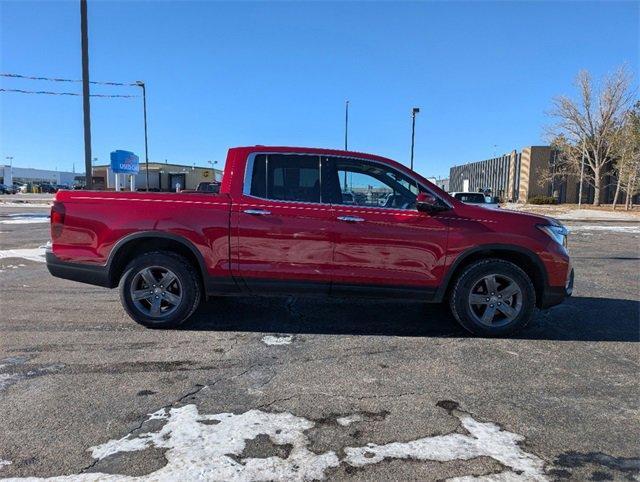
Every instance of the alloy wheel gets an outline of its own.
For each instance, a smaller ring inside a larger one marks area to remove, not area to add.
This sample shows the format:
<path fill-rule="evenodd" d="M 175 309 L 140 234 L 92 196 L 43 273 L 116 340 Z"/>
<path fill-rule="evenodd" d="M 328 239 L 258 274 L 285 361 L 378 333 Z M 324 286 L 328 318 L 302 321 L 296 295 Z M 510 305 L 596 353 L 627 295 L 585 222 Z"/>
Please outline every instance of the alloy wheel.
<path fill-rule="evenodd" d="M 523 298 L 522 291 L 518 284 L 508 276 L 497 274 L 491 274 L 483 277 L 476 281 L 470 292 L 468 301 L 471 313 L 475 321 L 489 327 L 497 327 L 507 325 L 517 318 L 522 310 L 523 304 Z"/>
<path fill-rule="evenodd" d="M 141 313 L 148 317 L 155 318 L 163 318 L 169 316 L 177 309 L 181 302 L 183 297 L 183 291 L 182 286 L 177 276 L 169 269 L 159 266 L 152 266 L 141 269 L 133 278 L 130 287 L 130 295 L 134 305 Z"/>

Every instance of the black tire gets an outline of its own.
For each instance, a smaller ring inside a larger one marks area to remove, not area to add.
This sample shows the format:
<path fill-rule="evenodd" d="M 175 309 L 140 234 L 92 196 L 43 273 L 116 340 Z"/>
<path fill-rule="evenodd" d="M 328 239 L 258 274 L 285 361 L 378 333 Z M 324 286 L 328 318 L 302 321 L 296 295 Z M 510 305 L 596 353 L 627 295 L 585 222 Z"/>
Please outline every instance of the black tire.
<path fill-rule="evenodd" d="M 524 328 L 530 321 L 535 311 L 536 299 L 535 289 L 531 280 L 523 270 L 513 263 L 498 259 L 487 259 L 474 262 L 465 268 L 455 281 L 449 297 L 449 303 L 453 316 L 464 328 L 474 334 L 493 337 L 509 335 Z M 504 298 L 500 293 L 507 295 L 512 292 L 516 293 Z M 496 287 L 494 291 L 489 290 L 490 285 Z M 472 303 L 478 300 L 482 303 Z"/>
<path fill-rule="evenodd" d="M 138 256 L 127 265 L 119 282 L 119 292 L 122 305 L 129 316 L 138 323 L 148 328 L 168 328 L 175 327 L 185 322 L 199 306 L 202 295 L 201 286 L 196 268 L 181 256 L 171 252 L 157 251 L 143 254 Z M 166 287 L 160 282 L 165 279 L 171 279 Z M 133 299 L 139 296 L 145 296 L 145 298 Z M 169 272 L 174 278 L 170 276 L 165 277 Z"/>

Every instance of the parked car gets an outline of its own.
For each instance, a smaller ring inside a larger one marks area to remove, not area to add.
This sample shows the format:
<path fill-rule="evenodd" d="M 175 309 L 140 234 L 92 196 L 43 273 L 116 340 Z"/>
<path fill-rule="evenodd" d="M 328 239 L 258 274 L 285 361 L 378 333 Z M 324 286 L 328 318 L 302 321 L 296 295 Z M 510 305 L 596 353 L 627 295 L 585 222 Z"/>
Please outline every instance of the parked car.
<path fill-rule="evenodd" d="M 200 182 L 195 190 L 182 190 L 181 193 L 202 193 L 217 194 L 220 189 L 220 183 L 216 181 L 207 181 L 203 182 Z"/>
<path fill-rule="evenodd" d="M 6 185 L 4 184 L 0 184 L 0 194 L 14 194 L 18 191 L 12 186 Z"/>
<path fill-rule="evenodd" d="M 480 192 L 454 192 L 450 193 L 453 197 L 464 203 L 477 205 L 484 208 L 493 209 L 500 209 L 499 203 L 497 198 Z"/>
<path fill-rule="evenodd" d="M 59 191 L 51 208 L 51 245 L 46 254 L 47 266 L 53 276 L 111 288 L 118 287 L 123 308 L 137 323 L 154 328 L 174 327 L 188 320 L 204 297 L 236 295 L 334 295 L 422 302 L 447 302 L 457 322 L 473 333 L 492 336 L 510 334 L 528 324 L 536 307 L 545 308 L 559 303 L 572 293 L 573 272 L 567 249 L 567 229 L 557 221 L 548 217 L 503 210 L 492 211 L 458 201 L 416 173 L 391 160 L 373 155 L 323 149 L 254 146 L 230 149 L 219 194 L 195 199 L 193 194 L 175 193 Z M 338 172 L 351 172 L 373 184 L 383 183 L 400 198 L 395 208 L 344 203 Z"/>
<path fill-rule="evenodd" d="M 38 190 L 42 193 L 50 193 L 52 194 L 57 192 L 58 188 L 52 184 L 48 183 L 40 183 L 37 187 Z"/>
<path fill-rule="evenodd" d="M 342 203 L 346 205 L 351 205 L 355 204 L 356 197 L 355 196 L 351 191 L 342 191 Z"/>

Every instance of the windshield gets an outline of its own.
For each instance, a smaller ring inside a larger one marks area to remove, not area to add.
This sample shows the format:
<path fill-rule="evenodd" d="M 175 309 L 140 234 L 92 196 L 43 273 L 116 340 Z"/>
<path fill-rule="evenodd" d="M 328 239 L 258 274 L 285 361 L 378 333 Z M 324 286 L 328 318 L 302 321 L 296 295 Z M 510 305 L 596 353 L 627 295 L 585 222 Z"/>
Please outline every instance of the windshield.
<path fill-rule="evenodd" d="M 486 197 L 481 193 L 456 193 L 455 198 L 463 202 L 468 203 L 473 203 L 482 204 L 490 202 L 490 198 Z"/>

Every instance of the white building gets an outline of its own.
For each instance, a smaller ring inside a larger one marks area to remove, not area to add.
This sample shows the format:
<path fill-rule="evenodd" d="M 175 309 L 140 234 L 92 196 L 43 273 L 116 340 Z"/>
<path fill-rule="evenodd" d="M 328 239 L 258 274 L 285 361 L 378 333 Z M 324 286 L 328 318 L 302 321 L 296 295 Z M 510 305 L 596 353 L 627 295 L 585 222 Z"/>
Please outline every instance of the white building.
<path fill-rule="evenodd" d="M 30 168 L 13 167 L 8 165 L 4 165 L 0 167 L 0 174 L 1 176 L 0 183 L 7 185 L 11 185 L 15 182 L 36 182 L 40 183 L 45 182 L 58 185 L 70 185 L 74 184 L 74 178 L 80 174 L 71 172 Z"/>

